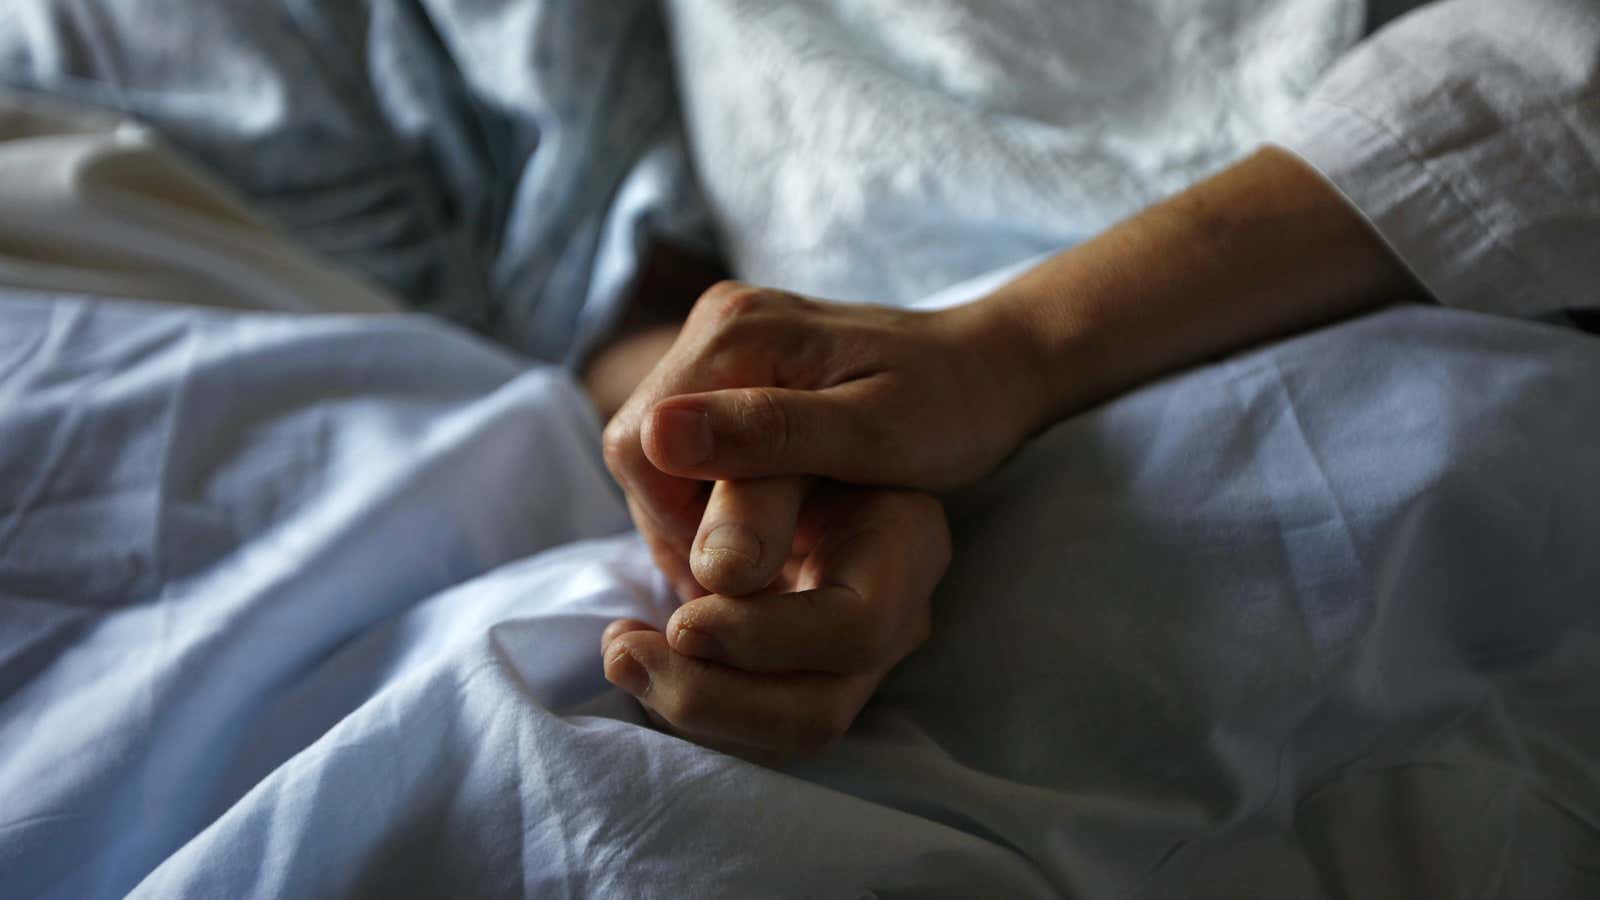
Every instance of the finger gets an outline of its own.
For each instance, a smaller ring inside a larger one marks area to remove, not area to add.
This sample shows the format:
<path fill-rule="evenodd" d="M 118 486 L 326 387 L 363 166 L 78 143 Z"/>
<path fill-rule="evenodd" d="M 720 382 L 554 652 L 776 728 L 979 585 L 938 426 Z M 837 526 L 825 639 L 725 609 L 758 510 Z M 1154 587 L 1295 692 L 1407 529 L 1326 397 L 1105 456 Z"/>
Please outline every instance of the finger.
<path fill-rule="evenodd" d="M 690 563 L 695 580 L 709 592 L 740 596 L 764 589 L 770 585 L 789 559 L 802 502 L 810 480 L 794 476 L 734 482 L 716 482 L 703 514 Z"/>
<path fill-rule="evenodd" d="M 824 498 L 806 511 L 808 518 L 819 519 L 822 535 L 800 569 L 799 591 L 733 599 L 723 596 L 704 596 L 682 606 L 669 620 L 667 630 L 671 644 L 679 653 L 756 672 L 810 671 L 881 675 L 926 640 L 931 628 L 930 596 L 949 561 L 949 538 L 941 507 L 931 497 L 904 492 L 855 491 Z"/>
<path fill-rule="evenodd" d="M 890 625 L 890 620 L 853 589 L 840 585 L 816 589 L 736 598 L 714 595 L 694 599 L 677 609 L 665 629 L 674 650 L 687 656 L 760 673 L 820 672 L 838 674 L 863 674 L 882 671 L 909 651 L 914 636 Z"/>
<path fill-rule="evenodd" d="M 616 637 L 632 631 L 647 630 L 653 630 L 653 626 L 639 620 L 625 618 L 616 620 L 608 624 L 601 637 L 601 648 L 603 653 L 605 649 Z"/>
<path fill-rule="evenodd" d="M 950 537 L 942 505 L 929 494 L 895 490 L 849 490 L 825 497 L 826 508 L 820 510 L 821 532 L 805 562 L 801 578 L 806 584 L 845 586 L 878 605 L 928 597 L 948 566 L 951 554 Z"/>
<path fill-rule="evenodd" d="M 872 396 L 863 381 L 856 381 L 818 391 L 763 387 L 742 388 L 673 396 L 655 403 L 643 419 L 640 437 L 645 456 L 659 471 L 675 476 L 713 480 L 730 480 L 804 474 L 817 475 L 849 482 L 874 482 L 889 461 L 887 417 L 876 415 Z"/>
<path fill-rule="evenodd" d="M 843 734 L 874 689 L 876 678 L 812 674 L 777 676 L 750 673 L 674 653 L 660 632 L 640 630 L 619 635 L 605 650 L 606 677 L 666 720 L 674 730 L 698 741 L 734 744 L 786 755 L 810 755 L 828 746 Z"/>
<path fill-rule="evenodd" d="M 629 499 L 630 513 L 641 532 L 668 546 L 679 556 L 686 560 L 699 523 L 708 489 L 703 480 L 680 477 L 659 470 L 645 455 L 641 440 L 643 421 L 658 398 L 695 389 L 695 383 L 673 373 L 693 371 L 686 367 L 683 357 L 692 355 L 693 336 L 683 331 L 652 373 L 605 427 L 602 437 L 604 462 Z"/>
<path fill-rule="evenodd" d="M 674 476 L 658 470 L 643 453 L 637 429 L 629 429 L 620 416 L 605 431 L 604 457 L 608 467 L 627 497 L 630 513 L 641 533 L 672 550 L 686 560 L 698 527 L 708 490 L 705 481 Z"/>

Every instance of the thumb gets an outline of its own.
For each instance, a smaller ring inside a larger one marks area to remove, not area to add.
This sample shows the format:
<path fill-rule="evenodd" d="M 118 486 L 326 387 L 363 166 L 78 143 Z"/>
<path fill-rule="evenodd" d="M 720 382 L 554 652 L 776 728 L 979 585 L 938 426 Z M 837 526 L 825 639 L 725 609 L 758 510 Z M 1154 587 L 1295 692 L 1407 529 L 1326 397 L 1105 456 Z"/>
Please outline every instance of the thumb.
<path fill-rule="evenodd" d="M 791 556 L 797 521 L 811 481 L 801 476 L 763 479 L 717 482 L 713 487 L 689 561 L 696 581 L 712 593 L 733 597 L 742 596 L 768 587 Z"/>
<path fill-rule="evenodd" d="M 884 468 L 883 447 L 888 417 L 871 415 L 866 398 L 844 386 L 815 391 L 764 387 L 733 389 L 671 397 L 657 403 L 646 417 L 640 438 L 646 456 L 659 470 L 675 476 L 707 480 L 727 480 L 810 474 L 845 481 L 869 481 Z"/>

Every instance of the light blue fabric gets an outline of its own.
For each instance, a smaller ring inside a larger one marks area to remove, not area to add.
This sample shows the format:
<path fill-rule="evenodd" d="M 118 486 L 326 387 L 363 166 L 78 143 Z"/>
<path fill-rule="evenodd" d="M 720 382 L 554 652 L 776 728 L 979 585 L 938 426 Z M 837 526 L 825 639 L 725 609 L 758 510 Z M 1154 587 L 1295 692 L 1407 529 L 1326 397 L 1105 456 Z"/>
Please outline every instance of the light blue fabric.
<path fill-rule="evenodd" d="M 231 313 L 0 290 L 0 895 L 21 897 L 490 896 L 1410 897 L 1440 895 L 1589 898 L 1600 888 L 1600 563 L 1600 341 L 1577 332 L 1441 309 L 1397 308 L 1156 383 L 1048 432 L 987 480 L 949 499 L 956 559 L 936 598 L 934 639 L 897 671 L 845 740 L 826 757 L 773 773 L 657 733 L 601 676 L 597 637 L 612 616 L 664 620 L 672 605 L 600 461 L 595 415 L 572 381 L 426 316 L 318 317 Z M 656 26 L 647 3 L 47 3 L 25 0 L 0 8 L 5 78 L 136 112 L 223 171 L 315 247 L 420 302 L 558 359 L 607 317 L 603 285 L 621 283 L 640 222 L 677 221 L 682 153 L 647 124 L 584 113 L 663 88 L 613 74 L 653 58 L 618 50 Z M 224 49 L 194 66 L 197 35 Z"/>
<path fill-rule="evenodd" d="M 598 457 L 597 423 L 569 379 L 552 368 L 524 372 L 505 354 L 426 317 L 310 317 L 230 313 L 9 292 L 0 298 L 0 797 L 0 881 L 7 897 L 502 896 L 1236 896 L 1240 883 L 1263 895 L 1591 897 L 1600 885 L 1600 559 L 1590 546 L 1600 522 L 1600 340 L 1569 330 L 1438 309 L 1395 309 L 1157 383 L 1044 435 L 993 477 L 950 500 L 956 562 L 937 595 L 934 639 L 897 671 L 848 737 L 828 756 L 776 774 L 658 734 L 601 678 L 598 633 L 614 615 L 663 621 L 672 603 L 636 537 L 621 535 L 627 517 Z"/>
<path fill-rule="evenodd" d="M 576 362 L 609 324 L 652 236 L 695 247 L 709 246 L 709 227 L 687 166 L 668 47 L 655 0 L 226 0 L 118 0 L 114 3 L 12 0 L 0 6 L 0 82 L 122 111 L 149 123 L 185 152 L 217 171 L 307 246 L 349 269 L 366 274 L 420 308 L 472 326 L 542 360 Z"/>

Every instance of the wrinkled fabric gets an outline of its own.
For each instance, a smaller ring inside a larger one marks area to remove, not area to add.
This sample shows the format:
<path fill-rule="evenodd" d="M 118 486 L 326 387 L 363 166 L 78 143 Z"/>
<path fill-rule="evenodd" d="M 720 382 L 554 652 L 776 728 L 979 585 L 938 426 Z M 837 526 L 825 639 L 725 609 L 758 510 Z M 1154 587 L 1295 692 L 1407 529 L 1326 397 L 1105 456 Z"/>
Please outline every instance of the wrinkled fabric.
<path fill-rule="evenodd" d="M 10 896 L 772 896 L 1236 896 L 1239 883 L 1270 896 L 1594 896 L 1600 861 L 1600 563 L 1588 541 L 1600 523 L 1600 341 L 1575 331 L 1440 309 L 1395 309 L 1168 379 L 1053 429 L 991 478 L 949 500 L 956 562 L 935 596 L 935 637 L 896 671 L 844 741 L 826 756 L 773 773 L 655 732 L 601 674 L 599 632 L 617 615 L 664 623 L 673 601 L 636 536 L 622 535 L 628 516 L 600 461 L 597 421 L 565 374 L 522 367 L 482 342 L 422 317 L 246 314 L 11 292 L 0 303 L 0 497 L 0 879 Z"/>
<path fill-rule="evenodd" d="M 703 247 L 710 239 L 685 155 L 665 34 L 653 0 L 353 0 L 329 3 L 318 0 L 123 0 L 89 3 L 66 0 L 11 0 L 0 7 L 0 82 L 126 113 L 155 129 L 181 151 L 214 171 L 306 246 L 422 309 L 476 328 L 538 359 L 576 362 L 608 328 L 652 238 Z"/>
<path fill-rule="evenodd" d="M 1317 167 L 1342 191 L 1439 302 L 1475 310 L 1521 316 L 1548 316 L 1600 304 L 1600 169 L 1600 4 L 1590 0 L 1453 0 L 1430 5 L 1397 22 L 1340 61 L 1277 138 Z"/>
<path fill-rule="evenodd" d="M 624 615 L 662 624 L 673 604 L 600 461 L 597 420 L 572 380 L 427 316 L 240 312 L 111 299 L 20 281 L 0 288 L 0 882 L 7 897 L 534 896 L 1506 897 L 1589 898 L 1600 889 L 1600 560 L 1589 545 L 1600 524 L 1600 341 L 1575 331 L 1440 308 L 1392 309 L 1171 377 L 1050 430 L 985 481 L 948 498 L 956 560 L 936 596 L 934 638 L 900 668 L 830 754 L 774 773 L 652 731 L 633 702 L 603 681 L 597 643 L 606 621 Z M 116 71 L 117 47 L 57 40 L 61 34 L 114 34 L 119 7 L 36 3 L 0 10 L 28 28 L 25 44 Z M 1033 238 L 968 256 L 930 187 L 926 239 L 960 258 L 930 284 L 1027 250 Z M 249 110 L 220 78 L 217 93 L 127 94 L 156 108 Z M 912 287 L 927 257 L 913 249 L 857 260 Z M 257 12 L 195 4 L 200 24 Z M 876 183 L 833 167 L 841 196 Z M 239 146 L 272 146 L 281 120 L 266 117 L 264 130 Z M 203 159 L 207 148 L 176 127 L 174 142 Z M 936 299 L 955 303 L 982 291 L 977 283 Z M 812 164 L 825 173 L 841 159 L 818 149 Z M 246 288 L 215 306 L 256 305 Z M 94 204 L 69 209 L 101 228 Z M 907 189 L 898 216 L 916 223 Z"/>
<path fill-rule="evenodd" d="M 325 695 L 295 689 L 340 647 L 456 583 L 548 546 L 623 530 L 627 516 L 593 448 L 598 424 L 575 385 L 553 370 L 535 369 L 422 316 L 222 316 L 183 308 L 9 292 L 1 305 L 0 398 L 4 452 L 0 456 L 0 636 L 0 710 L 1 879 L 9 896 L 118 896 L 259 780 L 342 716 L 338 704 L 383 684 L 383 666 L 343 671 Z"/>
<path fill-rule="evenodd" d="M 257 213 L 225 185 L 171 149 L 147 128 L 122 117 L 0 89 L 0 286 L 164 301 L 192 305 L 307 312 L 398 312 L 403 305 L 370 282 L 330 268 Z"/>
<path fill-rule="evenodd" d="M 1070 245 L 1223 167 L 1269 139 L 1299 154 L 1343 192 L 1437 300 L 1450 305 L 1520 317 L 1600 307 L 1595 246 L 1600 230 L 1600 7 L 1591 0 L 1452 0 L 1448 2 L 1311 0 L 1219 4 L 974 2 L 952 0 L 895 6 L 750 0 L 672 0 L 674 34 L 680 51 L 694 150 L 734 270 L 746 280 L 839 299 L 903 304 L 968 277 Z"/>
<path fill-rule="evenodd" d="M 1103 2 L 1099 0 L 921 0 L 899 3 L 861 3 L 850 0 L 668 0 L 692 148 L 731 269 L 744 280 L 832 299 L 901 304 L 1000 267 L 1074 244 L 1238 159 L 1274 132 L 1329 67 L 1361 37 L 1368 23 L 1362 0 L 1228 0 L 1224 2 Z"/>

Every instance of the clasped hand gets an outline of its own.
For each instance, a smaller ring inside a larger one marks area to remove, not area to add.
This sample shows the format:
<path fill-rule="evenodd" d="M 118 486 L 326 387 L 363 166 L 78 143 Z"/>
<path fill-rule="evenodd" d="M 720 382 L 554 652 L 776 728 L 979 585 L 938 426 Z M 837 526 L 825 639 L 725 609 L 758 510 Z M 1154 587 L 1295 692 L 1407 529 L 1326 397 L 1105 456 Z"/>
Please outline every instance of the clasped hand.
<path fill-rule="evenodd" d="M 929 636 L 931 594 L 949 562 L 949 538 L 941 505 L 925 491 L 964 484 L 991 469 L 1031 427 L 1023 372 L 1000 327 L 963 308 L 934 313 L 824 303 L 729 282 L 710 289 L 696 305 L 671 349 L 605 429 L 605 455 L 656 562 L 684 601 L 662 632 L 632 619 L 612 623 L 602 638 L 606 677 L 638 698 L 655 720 L 691 740 L 770 765 L 822 749 L 843 733 L 889 671 Z"/>
<path fill-rule="evenodd" d="M 946 565 L 948 541 L 940 508 L 921 491 L 955 487 L 986 473 L 1032 432 L 1157 376 L 1234 349 L 1426 293 L 1339 191 L 1291 153 L 1270 147 L 1048 260 L 976 303 L 931 313 L 829 304 L 728 282 L 701 297 L 675 343 L 606 429 L 606 456 L 657 562 L 686 600 L 663 636 L 623 622 L 607 633 L 607 671 L 664 720 L 690 736 L 759 750 L 765 759 L 813 749 L 842 730 L 881 679 L 926 633 L 928 595 Z"/>

